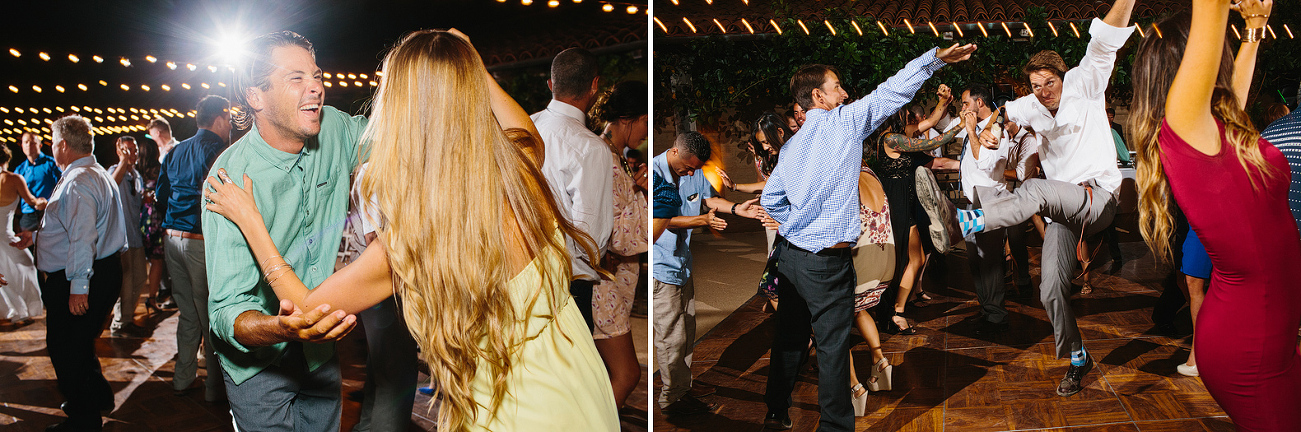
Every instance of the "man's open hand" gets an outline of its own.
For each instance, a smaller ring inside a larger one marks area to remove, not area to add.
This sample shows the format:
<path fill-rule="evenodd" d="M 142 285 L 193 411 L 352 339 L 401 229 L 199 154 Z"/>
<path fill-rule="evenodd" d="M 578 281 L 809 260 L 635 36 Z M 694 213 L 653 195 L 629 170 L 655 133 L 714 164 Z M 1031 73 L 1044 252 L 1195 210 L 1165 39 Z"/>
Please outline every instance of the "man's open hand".
<path fill-rule="evenodd" d="M 347 314 L 341 310 L 337 310 L 331 313 L 329 305 L 323 305 L 306 312 L 301 311 L 290 300 L 280 300 L 280 312 L 277 317 L 281 332 L 287 340 L 318 343 L 336 340 L 345 336 L 356 326 L 356 316 Z"/>

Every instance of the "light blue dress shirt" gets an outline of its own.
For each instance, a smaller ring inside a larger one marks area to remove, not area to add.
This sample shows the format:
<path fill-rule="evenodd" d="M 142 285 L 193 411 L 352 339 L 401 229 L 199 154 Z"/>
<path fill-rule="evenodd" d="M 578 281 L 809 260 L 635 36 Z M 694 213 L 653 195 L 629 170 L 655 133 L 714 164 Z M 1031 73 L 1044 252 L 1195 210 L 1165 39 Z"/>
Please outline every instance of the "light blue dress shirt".
<path fill-rule="evenodd" d="M 857 101 L 828 110 L 814 108 L 807 111 L 805 123 L 782 148 L 777 166 L 768 180 L 760 201 L 771 217 L 781 224 L 779 231 L 791 244 L 814 253 L 842 242 L 855 243 L 860 235 L 858 180 L 862 157 L 863 141 L 891 115 L 895 113 L 911 100 L 924 82 L 946 64 L 936 56 L 937 49 L 932 49 L 909 63 L 870 94 Z"/>
<path fill-rule="evenodd" d="M 666 284 L 683 285 L 687 279 L 691 277 L 692 257 L 690 249 L 690 242 L 693 229 L 666 229 L 654 244 L 655 257 L 652 275 L 655 280 Z M 652 164 L 653 172 L 659 175 L 675 189 L 680 196 L 681 205 L 677 210 L 679 216 L 697 216 L 702 214 L 704 200 L 713 196 L 712 187 L 700 169 L 695 170 L 694 175 L 678 177 L 674 175 L 667 162 L 666 155 L 662 153 L 653 159 Z"/>
<path fill-rule="evenodd" d="M 127 237 L 118 187 L 102 166 L 91 155 L 75 160 L 67 166 L 48 203 L 37 234 L 37 266 L 41 271 L 50 272 L 64 270 L 71 286 L 70 293 L 76 295 L 88 294 L 89 281 L 93 274 L 94 261 L 106 258 L 125 248 Z"/>

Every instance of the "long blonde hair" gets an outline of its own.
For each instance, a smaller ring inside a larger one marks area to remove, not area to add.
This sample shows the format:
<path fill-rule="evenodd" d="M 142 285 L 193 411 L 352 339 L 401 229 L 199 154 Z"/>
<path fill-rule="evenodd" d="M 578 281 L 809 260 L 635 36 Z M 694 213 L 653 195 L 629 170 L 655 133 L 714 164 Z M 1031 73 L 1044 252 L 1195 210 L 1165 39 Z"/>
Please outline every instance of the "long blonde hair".
<path fill-rule="evenodd" d="M 407 325 L 421 349 L 442 402 L 437 416 L 440 430 L 461 431 L 476 423 L 487 424 L 495 416 L 507 392 L 506 377 L 529 329 L 522 325 L 536 301 L 545 301 L 557 313 L 568 298 L 547 287 L 567 286 L 570 279 L 569 254 L 556 229 L 574 239 L 592 256 L 596 256 L 592 240 L 563 218 L 538 166 L 524 151 L 540 152 L 540 139 L 528 132 L 511 130 L 511 137 L 501 129 L 490 107 L 488 76 L 479 55 L 469 43 L 445 31 L 427 30 L 410 33 L 385 56 L 382 81 L 374 100 L 372 118 L 364 134 L 370 166 L 360 185 L 361 196 L 374 197 L 381 218 L 378 238 L 386 248 L 396 293 L 400 296 Z M 513 244 L 523 246 L 531 257 L 557 257 L 564 266 L 537 265 L 544 283 L 523 310 L 516 309 L 507 285 L 512 277 L 507 258 Z M 480 372 L 492 377 L 491 402 L 485 407 L 473 399 L 473 382 Z M 478 418 L 481 407 L 489 418 Z"/>
<path fill-rule="evenodd" d="M 1127 140 L 1134 145 L 1137 154 L 1136 183 L 1139 196 L 1139 228 L 1144 239 L 1157 257 L 1168 260 L 1172 257 L 1170 240 L 1172 236 L 1174 223 L 1170 206 L 1172 193 L 1161 163 L 1161 149 L 1157 138 L 1165 115 L 1165 105 L 1170 88 L 1186 48 L 1191 17 L 1187 11 L 1181 11 L 1155 24 L 1163 37 L 1145 37 L 1140 43 L 1135 55 L 1132 74 L 1133 96 L 1126 128 Z M 1231 49 L 1226 38 L 1211 102 L 1212 115 L 1224 125 L 1225 136 L 1247 174 L 1254 188 L 1260 188 L 1260 177 L 1271 178 L 1278 174 L 1265 161 L 1259 147 L 1259 133 L 1244 110 L 1240 108 L 1231 84 L 1234 62 Z"/>

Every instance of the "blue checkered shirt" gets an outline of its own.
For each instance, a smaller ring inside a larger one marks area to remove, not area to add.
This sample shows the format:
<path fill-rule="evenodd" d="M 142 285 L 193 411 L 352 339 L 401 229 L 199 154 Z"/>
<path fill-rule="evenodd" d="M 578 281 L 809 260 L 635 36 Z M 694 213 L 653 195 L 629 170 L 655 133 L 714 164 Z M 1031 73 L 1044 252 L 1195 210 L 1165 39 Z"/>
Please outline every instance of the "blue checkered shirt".
<path fill-rule="evenodd" d="M 858 175 L 861 166 L 863 142 L 877 127 L 911 100 L 924 82 L 946 64 L 935 56 L 937 49 L 932 49 L 909 63 L 900 71 L 862 99 L 830 110 L 814 109 L 808 110 L 805 124 L 783 146 L 778 162 L 763 191 L 761 202 L 770 216 L 780 223 L 779 233 L 792 244 L 808 251 L 816 252 L 842 242 L 855 243 L 860 235 Z"/>
<path fill-rule="evenodd" d="M 1262 133 L 1262 137 L 1279 149 L 1286 158 L 1291 170 L 1291 180 L 1288 197 L 1288 203 L 1300 230 L 1301 228 L 1301 111 L 1295 111 L 1269 125 Z"/>

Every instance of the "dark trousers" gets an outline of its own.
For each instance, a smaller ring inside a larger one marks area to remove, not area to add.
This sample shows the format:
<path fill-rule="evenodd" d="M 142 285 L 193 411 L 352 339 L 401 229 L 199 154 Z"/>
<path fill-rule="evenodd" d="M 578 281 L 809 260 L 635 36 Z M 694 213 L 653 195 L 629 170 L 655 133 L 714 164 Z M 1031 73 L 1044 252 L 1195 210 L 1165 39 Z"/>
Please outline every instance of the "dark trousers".
<path fill-rule="evenodd" d="M 570 286 L 570 292 L 574 300 L 588 327 L 590 332 L 594 330 L 594 320 L 592 304 L 594 282 L 585 280 L 572 280 Z"/>
<path fill-rule="evenodd" d="M 849 335 L 852 324 L 855 275 L 851 256 L 848 249 L 828 249 L 833 255 L 818 255 L 794 247 L 782 241 L 778 267 L 784 277 L 779 277 L 778 294 L 781 303 L 776 315 L 777 332 L 774 338 L 765 401 L 770 411 L 783 412 L 792 405 L 791 393 L 798 377 L 798 368 L 805 353 L 811 330 L 815 334 L 819 372 L 819 403 L 821 410 L 819 431 L 853 431 L 854 415 L 850 397 L 849 360 Z"/>
<path fill-rule="evenodd" d="M 35 211 L 31 213 L 23 213 L 17 221 L 18 226 L 17 228 L 22 231 L 33 231 L 38 228 L 44 213 L 43 211 Z"/>
<path fill-rule="evenodd" d="M 70 284 L 64 271 L 51 272 L 41 283 L 42 298 L 47 312 L 47 350 L 56 374 L 58 389 L 67 401 L 63 408 L 71 421 L 99 424 L 99 410 L 113 408 L 113 393 L 102 373 L 101 366 L 95 352 L 94 343 L 104 329 L 109 315 L 120 294 L 122 275 L 119 253 L 93 262 L 94 273 L 89 282 L 87 313 L 75 316 L 69 311 Z"/>

